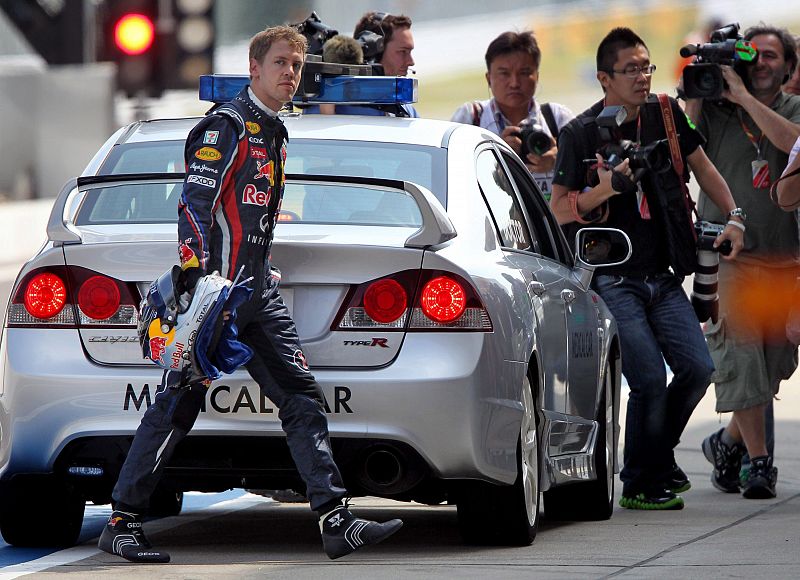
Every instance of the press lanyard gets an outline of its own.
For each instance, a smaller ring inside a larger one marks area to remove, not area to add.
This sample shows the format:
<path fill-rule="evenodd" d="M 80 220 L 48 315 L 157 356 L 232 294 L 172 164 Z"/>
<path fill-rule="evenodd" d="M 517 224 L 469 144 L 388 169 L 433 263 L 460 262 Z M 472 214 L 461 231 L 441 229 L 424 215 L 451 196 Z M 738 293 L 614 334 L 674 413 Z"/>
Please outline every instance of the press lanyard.
<path fill-rule="evenodd" d="M 495 122 L 499 129 L 497 133 L 498 135 L 502 133 L 506 125 L 505 118 L 501 111 L 496 107 L 495 99 L 491 100 L 490 105 Z M 533 107 L 533 99 L 529 103 L 528 114 L 528 118 L 530 118 L 530 114 Z"/>
<path fill-rule="evenodd" d="M 755 148 L 756 150 L 758 160 L 762 160 L 762 144 L 765 136 L 763 131 L 761 135 L 757 140 L 754 135 L 748 128 L 742 116 L 741 109 L 737 107 L 737 114 L 743 131 L 748 139 Z"/>
<path fill-rule="evenodd" d="M 740 109 L 737 108 L 737 114 L 744 133 L 756 150 L 757 156 L 755 160 L 751 162 L 752 174 L 752 184 L 755 189 L 769 189 L 771 184 L 769 164 L 763 157 L 762 145 L 766 134 L 762 131 L 758 141 L 745 123 Z"/>

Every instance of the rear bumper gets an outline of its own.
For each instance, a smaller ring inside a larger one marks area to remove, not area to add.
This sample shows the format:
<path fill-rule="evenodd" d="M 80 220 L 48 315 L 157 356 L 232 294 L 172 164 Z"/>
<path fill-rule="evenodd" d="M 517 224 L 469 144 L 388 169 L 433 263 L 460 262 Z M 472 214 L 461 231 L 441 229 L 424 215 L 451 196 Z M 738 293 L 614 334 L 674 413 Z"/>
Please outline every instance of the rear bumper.
<path fill-rule="evenodd" d="M 398 357 L 390 366 L 375 370 L 315 370 L 328 402 L 332 439 L 395 442 L 414 451 L 435 479 L 480 479 L 511 484 L 516 476 L 516 448 L 521 412 L 518 387 L 525 371 L 524 364 L 495 360 L 494 335 L 483 333 L 450 334 L 444 342 L 438 333 L 408 334 Z M 109 437 L 132 437 L 162 375 L 159 369 L 100 366 L 88 362 L 75 330 L 7 329 L 2 345 L 3 383 L 0 398 L 0 480 L 22 473 L 53 473 L 59 464 L 59 457 L 72 441 Z M 282 437 L 275 406 L 261 394 L 246 372 L 238 372 L 210 385 L 205 407 L 188 439 L 213 437 L 233 443 L 236 437 Z"/>

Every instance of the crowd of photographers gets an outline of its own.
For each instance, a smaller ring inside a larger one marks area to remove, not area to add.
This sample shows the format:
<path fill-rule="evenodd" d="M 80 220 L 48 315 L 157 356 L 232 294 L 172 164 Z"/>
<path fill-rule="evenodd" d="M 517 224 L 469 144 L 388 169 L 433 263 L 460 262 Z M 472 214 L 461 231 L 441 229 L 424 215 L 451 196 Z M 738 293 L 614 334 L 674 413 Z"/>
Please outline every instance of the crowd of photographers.
<path fill-rule="evenodd" d="M 452 121 L 483 127 L 499 135 L 519 154 L 547 199 L 571 242 L 577 229 L 587 224 L 624 230 L 632 241 L 633 253 L 628 263 L 599 271 L 592 282 L 617 319 L 623 354 L 623 371 L 630 388 L 626 420 L 621 506 L 633 509 L 681 509 L 690 481 L 676 461 L 674 450 L 694 409 L 714 381 L 718 412 L 732 412 L 730 424 L 705 438 L 701 449 L 712 466 L 712 482 L 719 490 L 755 499 L 776 496 L 777 470 L 774 464 L 774 426 L 772 402 L 782 381 L 789 378 L 797 368 L 800 337 L 800 308 L 792 309 L 798 298 L 800 175 L 800 74 L 797 41 L 784 29 L 760 24 L 740 34 L 738 25 L 716 26 L 703 32 L 707 37 L 682 47 L 677 99 L 650 93 L 655 68 L 645 41 L 629 28 L 614 28 L 598 45 L 596 75 L 603 97 L 577 117 L 564 105 L 539 102 L 535 97 L 542 55 L 533 32 L 503 32 L 487 47 L 485 76 L 491 98 L 464 103 L 453 113 Z M 414 62 L 410 18 L 371 11 L 358 22 L 352 38 L 334 37 L 324 60 L 345 63 L 373 63 L 379 75 L 406 76 Z M 321 46 L 334 34 L 317 21 L 306 36 L 317 35 Z M 697 203 L 690 197 L 687 185 L 692 174 L 701 188 Z M 695 274 L 691 301 L 681 287 L 684 276 Z M 361 110 L 323 109 L 317 112 L 359 113 Z M 413 108 L 396 114 L 417 117 Z M 664 360 L 673 374 L 668 383 Z"/>

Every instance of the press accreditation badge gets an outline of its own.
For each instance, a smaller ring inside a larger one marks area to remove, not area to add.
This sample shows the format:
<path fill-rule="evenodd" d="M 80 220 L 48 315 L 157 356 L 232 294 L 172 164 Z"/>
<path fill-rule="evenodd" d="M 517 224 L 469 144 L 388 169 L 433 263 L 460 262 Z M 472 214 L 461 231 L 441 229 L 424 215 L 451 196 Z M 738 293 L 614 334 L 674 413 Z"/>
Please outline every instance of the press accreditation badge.
<path fill-rule="evenodd" d="M 771 185 L 768 161 L 766 160 L 757 159 L 751 162 L 753 181 L 753 187 L 757 189 L 769 189 Z"/>

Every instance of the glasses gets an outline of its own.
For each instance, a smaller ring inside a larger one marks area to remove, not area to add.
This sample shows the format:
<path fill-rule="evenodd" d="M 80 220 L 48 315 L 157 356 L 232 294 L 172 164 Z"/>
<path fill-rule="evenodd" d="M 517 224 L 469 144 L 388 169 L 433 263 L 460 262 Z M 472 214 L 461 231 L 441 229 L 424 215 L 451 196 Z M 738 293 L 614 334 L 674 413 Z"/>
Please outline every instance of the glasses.
<path fill-rule="evenodd" d="M 642 67 L 632 64 L 627 66 L 622 70 L 611 69 L 611 73 L 623 74 L 627 77 L 633 79 L 637 78 L 640 74 L 644 74 L 646 76 L 650 76 L 656 71 L 656 65 L 652 64 L 641 66 Z"/>

